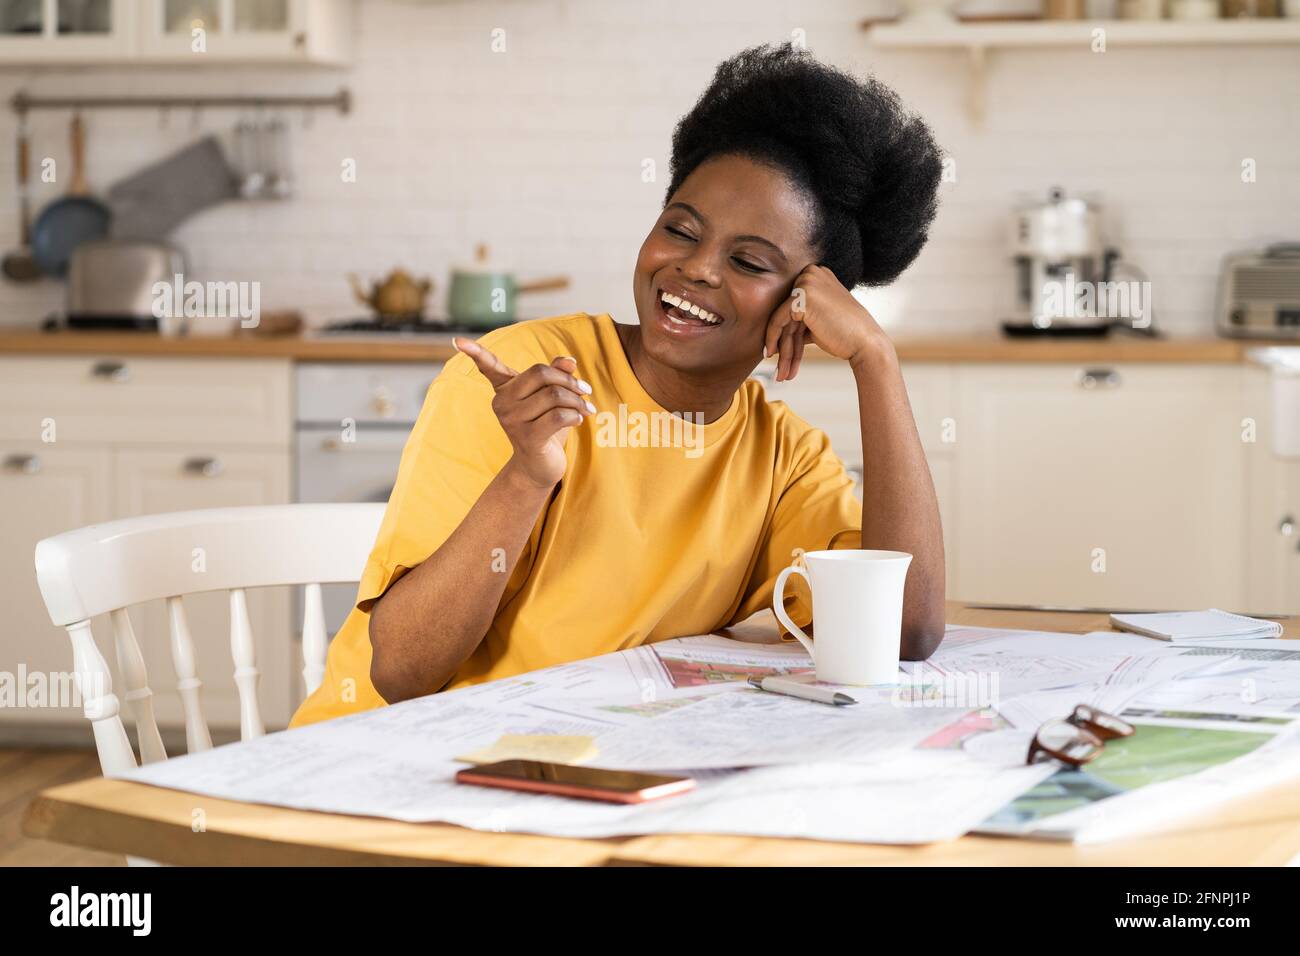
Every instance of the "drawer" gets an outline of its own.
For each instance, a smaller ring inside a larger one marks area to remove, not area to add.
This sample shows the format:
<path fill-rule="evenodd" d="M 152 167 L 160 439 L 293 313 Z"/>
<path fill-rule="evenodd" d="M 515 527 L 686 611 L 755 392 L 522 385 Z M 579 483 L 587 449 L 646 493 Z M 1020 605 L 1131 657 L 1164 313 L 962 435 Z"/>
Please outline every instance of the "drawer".
<path fill-rule="evenodd" d="M 246 450 L 207 443 L 169 449 L 119 448 L 112 453 L 115 491 L 114 512 L 120 517 L 200 509 L 284 504 L 290 500 L 290 454 L 288 450 Z M 290 593 L 285 588 L 260 588 L 251 590 L 248 600 L 260 676 L 259 699 L 267 725 L 283 727 L 290 717 L 290 689 L 296 683 Z M 204 712 L 213 727 L 239 726 L 239 707 L 229 641 L 228 595 L 220 591 L 188 594 L 184 601 L 196 644 L 196 665 L 203 684 Z M 158 721 L 165 726 L 183 726 L 183 711 L 175 686 L 165 602 L 155 601 L 131 608 L 151 682 Z M 204 548 L 202 539 L 194 540 L 195 548 Z"/>
<path fill-rule="evenodd" d="M 79 442 L 152 444 L 201 441 L 231 444 L 288 446 L 291 439 L 292 417 L 291 367 L 287 360 L 176 359 L 104 356 L 100 357 L 11 357 L 0 359 L 0 440 L 47 440 L 51 422 L 57 442 Z"/>
<path fill-rule="evenodd" d="M 114 465 L 115 515 L 124 517 L 200 509 L 289 503 L 290 498 L 291 453 L 287 450 L 246 451 L 213 443 L 204 443 L 166 449 L 118 448 L 113 454 Z"/>
<path fill-rule="evenodd" d="M 27 673 L 52 675 L 69 672 L 73 664 L 72 645 L 63 629 L 52 625 L 34 573 L 33 554 L 37 541 L 75 528 L 108 520 L 111 514 L 111 456 L 107 450 L 92 448 L 70 449 L 32 441 L 21 443 L 0 442 L 0 498 L 4 509 L 0 524 L 0 597 L 6 612 L 0 632 L 0 681 L 25 666 Z M 16 725 L 74 723 L 81 720 L 81 708 L 9 706 L 0 705 L 0 729 Z M 108 621 L 96 619 L 96 629 Z"/>
<path fill-rule="evenodd" d="M 388 363 L 365 372 L 356 363 L 306 363 L 295 368 L 297 422 L 338 428 L 343 421 L 350 418 L 359 424 L 389 425 L 416 421 L 424 404 L 428 390 L 442 369 L 442 363 Z"/>

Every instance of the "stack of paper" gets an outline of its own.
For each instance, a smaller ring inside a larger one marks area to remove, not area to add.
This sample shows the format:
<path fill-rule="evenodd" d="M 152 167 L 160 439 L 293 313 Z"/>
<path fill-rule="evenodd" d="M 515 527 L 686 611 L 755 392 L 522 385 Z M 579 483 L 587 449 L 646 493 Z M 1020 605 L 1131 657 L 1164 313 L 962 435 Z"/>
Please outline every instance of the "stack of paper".
<path fill-rule="evenodd" d="M 1300 727 L 1300 650 L 1241 651 L 1177 647 L 1124 633 L 1063 634 L 950 627 L 943 646 L 925 662 L 907 662 L 893 688 L 855 689 L 856 707 L 838 708 L 754 690 L 745 683 L 750 675 L 806 673 L 813 664 L 801 646 L 746 644 L 710 635 L 672 640 L 413 700 L 142 767 L 121 775 L 128 779 L 230 799 L 413 821 L 444 821 L 478 829 L 592 837 L 642 833 L 707 832 L 909 844 L 954 838 L 985 824 L 1006 832 L 1070 839 L 1107 839 L 1117 826 L 1148 827 L 1149 797 L 1136 795 L 1160 783 L 1163 805 L 1205 805 L 1225 791 L 1223 779 L 1245 788 L 1298 771 L 1294 730 Z M 596 767 L 689 773 L 698 783 L 691 793 L 632 807 L 457 784 L 455 775 L 467 762 L 503 756 L 538 756 Z M 1024 764 L 1028 743 L 1043 721 L 1065 716 L 1079 703 L 1089 703 L 1143 725 L 1135 739 L 1110 743 L 1096 765 L 1072 776 L 1053 763 Z"/>

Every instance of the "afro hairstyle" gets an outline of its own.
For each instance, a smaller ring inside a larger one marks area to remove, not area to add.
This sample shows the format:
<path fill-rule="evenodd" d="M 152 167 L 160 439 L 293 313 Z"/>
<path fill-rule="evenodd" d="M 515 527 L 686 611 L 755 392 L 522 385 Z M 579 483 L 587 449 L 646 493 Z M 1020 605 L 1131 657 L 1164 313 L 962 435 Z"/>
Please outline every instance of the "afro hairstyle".
<path fill-rule="evenodd" d="M 894 90 L 872 77 L 862 81 L 788 45 L 762 45 L 745 50 L 720 63 L 708 88 L 676 126 L 672 139 L 671 178 L 664 204 L 700 164 L 723 155 L 741 155 L 779 170 L 812 201 L 815 219 L 810 239 L 820 258 L 848 290 L 861 285 L 884 285 L 894 280 L 918 256 L 937 211 L 937 191 L 942 171 L 942 156 L 926 123 L 905 110 Z"/>

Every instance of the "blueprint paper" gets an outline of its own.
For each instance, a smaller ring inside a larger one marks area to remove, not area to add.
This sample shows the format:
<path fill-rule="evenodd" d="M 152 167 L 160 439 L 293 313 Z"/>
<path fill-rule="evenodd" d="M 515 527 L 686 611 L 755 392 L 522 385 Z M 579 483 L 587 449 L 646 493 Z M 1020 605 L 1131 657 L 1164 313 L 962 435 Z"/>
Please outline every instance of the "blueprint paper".
<path fill-rule="evenodd" d="M 676 639 L 389 706 L 143 767 L 121 775 L 126 779 L 233 800 L 419 822 L 441 821 L 474 828 L 580 837 L 679 832 L 734 833 L 882 843 L 921 843 L 958 837 L 1055 772 L 1051 763 L 1025 767 L 1021 745 L 1039 717 L 1064 716 L 1080 701 L 1121 706 L 1188 674 L 1231 665 L 1232 655 L 1189 656 L 1178 648 L 1123 634 L 1073 635 L 952 627 L 944 644 L 928 662 L 904 664 L 896 688 L 846 688 L 860 703 L 837 708 L 751 689 L 743 681 L 752 674 L 808 673 L 813 663 L 797 643 L 755 644 L 711 636 Z M 631 807 L 456 784 L 457 756 L 488 746 L 505 734 L 550 734 L 592 737 L 599 753 L 585 765 L 686 773 L 698 780 L 694 792 Z M 909 690 L 909 680 L 933 690 L 936 675 L 951 677 L 991 670 L 1005 678 L 996 707 L 949 706 Z"/>

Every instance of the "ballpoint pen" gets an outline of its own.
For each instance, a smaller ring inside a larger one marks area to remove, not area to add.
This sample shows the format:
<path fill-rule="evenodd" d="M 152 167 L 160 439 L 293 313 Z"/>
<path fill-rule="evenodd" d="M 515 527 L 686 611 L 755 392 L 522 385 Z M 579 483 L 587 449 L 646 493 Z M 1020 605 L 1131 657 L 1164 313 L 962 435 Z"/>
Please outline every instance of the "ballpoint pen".
<path fill-rule="evenodd" d="M 787 677 L 771 677 L 759 678 L 751 675 L 748 679 L 749 684 L 757 689 L 773 693 L 778 693 L 811 701 L 839 706 L 856 704 L 857 700 L 835 689 L 807 684 Z"/>

